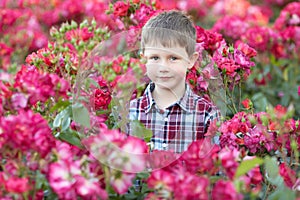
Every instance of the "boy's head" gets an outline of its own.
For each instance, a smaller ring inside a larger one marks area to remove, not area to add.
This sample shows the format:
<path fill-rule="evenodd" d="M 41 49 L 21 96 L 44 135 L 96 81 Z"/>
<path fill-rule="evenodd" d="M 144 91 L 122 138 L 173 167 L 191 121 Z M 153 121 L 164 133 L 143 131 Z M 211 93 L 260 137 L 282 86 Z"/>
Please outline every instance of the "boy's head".
<path fill-rule="evenodd" d="M 142 30 L 141 45 L 142 51 L 147 46 L 154 46 L 161 45 L 168 48 L 177 46 L 184 47 L 188 55 L 192 56 L 195 51 L 196 37 L 196 30 L 191 19 L 181 12 L 179 11 L 173 10 L 171 11 L 165 11 L 151 18 L 144 26 Z"/>
<path fill-rule="evenodd" d="M 178 11 L 165 11 L 150 19 L 143 28 L 142 33 L 141 45 L 143 58 L 144 57 L 147 62 L 146 66 L 147 70 L 147 75 L 150 79 L 156 85 L 155 90 L 169 90 L 177 96 L 181 96 L 185 90 L 186 72 L 193 67 L 198 57 L 198 53 L 195 51 L 196 35 L 196 31 L 191 20 L 184 14 Z"/>

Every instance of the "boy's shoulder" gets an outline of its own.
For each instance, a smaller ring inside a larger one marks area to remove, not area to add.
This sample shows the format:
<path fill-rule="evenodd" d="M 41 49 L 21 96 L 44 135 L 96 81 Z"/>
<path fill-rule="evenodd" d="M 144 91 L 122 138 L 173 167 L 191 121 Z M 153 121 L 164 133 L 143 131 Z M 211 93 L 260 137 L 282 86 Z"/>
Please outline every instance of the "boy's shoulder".
<path fill-rule="evenodd" d="M 146 86 L 146 87 L 142 95 L 141 96 L 130 100 L 130 108 L 144 108 L 146 109 L 150 107 L 154 101 L 151 96 L 151 92 L 152 92 L 154 88 L 154 84 L 150 83 Z"/>
<path fill-rule="evenodd" d="M 144 93 L 142 96 L 135 98 L 130 100 L 130 108 L 143 108 L 147 107 L 148 104 L 149 106 L 150 102 L 150 101 Z"/>
<path fill-rule="evenodd" d="M 207 97 L 203 95 L 204 96 L 197 95 L 196 93 L 192 92 L 191 94 L 193 95 L 191 95 L 195 102 L 207 104 L 209 104 L 213 105 L 213 102 L 209 99 L 208 95 Z"/>
<path fill-rule="evenodd" d="M 198 95 L 192 91 L 191 92 L 189 96 L 189 101 L 191 105 L 190 109 L 198 110 L 200 107 L 200 110 L 206 109 L 205 110 L 209 109 L 216 108 L 215 104 L 208 98 L 210 97 L 202 96 Z"/>

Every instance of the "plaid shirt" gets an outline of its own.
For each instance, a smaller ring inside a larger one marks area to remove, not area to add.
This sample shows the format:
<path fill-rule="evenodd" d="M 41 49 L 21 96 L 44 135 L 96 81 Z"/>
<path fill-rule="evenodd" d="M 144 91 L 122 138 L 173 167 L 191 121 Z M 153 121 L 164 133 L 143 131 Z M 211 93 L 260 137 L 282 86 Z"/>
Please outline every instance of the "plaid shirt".
<path fill-rule="evenodd" d="M 146 89 L 144 95 L 139 98 L 135 99 L 130 102 L 129 119 L 132 120 L 137 120 L 144 124 L 146 128 L 152 130 L 153 134 L 151 140 L 152 146 L 151 150 L 170 150 L 176 153 L 180 153 L 186 150 L 191 142 L 203 138 L 211 121 L 219 118 L 219 110 L 210 102 L 193 93 L 190 87 L 186 84 L 186 90 L 184 95 L 181 99 L 164 110 L 160 110 L 157 106 L 151 94 L 155 86 L 154 83 L 150 83 Z M 130 135 L 135 135 L 130 127 L 130 122 L 128 131 Z"/>

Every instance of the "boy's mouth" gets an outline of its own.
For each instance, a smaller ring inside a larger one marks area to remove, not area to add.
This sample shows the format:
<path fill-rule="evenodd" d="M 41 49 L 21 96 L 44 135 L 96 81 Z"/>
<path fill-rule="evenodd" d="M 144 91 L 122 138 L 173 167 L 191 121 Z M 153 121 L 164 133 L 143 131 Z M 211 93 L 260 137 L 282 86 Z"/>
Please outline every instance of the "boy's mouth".
<path fill-rule="evenodd" d="M 167 76 L 161 76 L 163 77 L 158 77 L 158 79 L 165 81 L 171 79 L 173 77 Z"/>

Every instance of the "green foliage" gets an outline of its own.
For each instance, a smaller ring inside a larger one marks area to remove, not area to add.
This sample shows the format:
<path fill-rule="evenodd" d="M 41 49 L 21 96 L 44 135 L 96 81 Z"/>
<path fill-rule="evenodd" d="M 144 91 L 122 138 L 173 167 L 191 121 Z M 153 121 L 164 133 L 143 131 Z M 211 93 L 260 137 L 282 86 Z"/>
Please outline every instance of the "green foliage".
<path fill-rule="evenodd" d="M 88 128 L 90 128 L 90 116 L 89 112 L 85 106 L 83 104 L 79 103 L 74 103 L 76 104 L 72 105 L 72 112 L 74 121 Z"/>
<path fill-rule="evenodd" d="M 243 160 L 240 164 L 236 172 L 235 177 L 236 178 L 237 178 L 245 174 L 251 170 L 253 168 L 258 165 L 260 165 L 265 161 L 262 159 L 257 157 L 249 160 Z"/>
<path fill-rule="evenodd" d="M 275 59 L 274 56 L 271 56 L 270 62 L 265 64 L 261 62 L 257 61 L 257 66 L 253 70 L 242 91 L 243 95 L 252 96 L 251 100 L 253 101 L 256 111 L 266 111 L 266 106 L 270 104 L 270 105 L 275 106 L 279 104 L 287 107 L 291 107 L 295 108 L 295 114 L 294 116 L 296 119 L 300 117 L 300 98 L 298 94 L 298 90 L 300 79 L 299 59 L 296 56 L 295 59 Z M 259 81 L 262 82 L 259 86 L 255 83 Z"/>
<path fill-rule="evenodd" d="M 151 139 L 153 134 L 151 130 L 147 129 L 140 121 L 136 120 L 131 123 L 131 125 L 132 131 L 135 136 L 141 138 L 145 140 L 143 141 L 150 142 Z"/>

